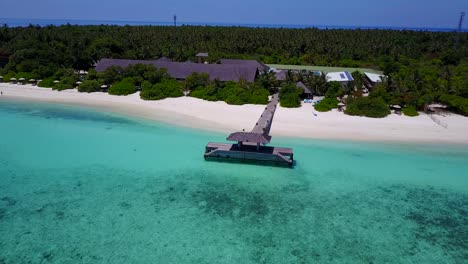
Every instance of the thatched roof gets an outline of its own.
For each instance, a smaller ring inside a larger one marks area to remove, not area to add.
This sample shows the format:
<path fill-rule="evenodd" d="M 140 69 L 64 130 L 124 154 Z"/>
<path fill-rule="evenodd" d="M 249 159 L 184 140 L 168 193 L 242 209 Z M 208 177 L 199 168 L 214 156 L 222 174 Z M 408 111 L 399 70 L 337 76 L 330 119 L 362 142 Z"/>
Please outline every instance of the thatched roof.
<path fill-rule="evenodd" d="M 227 140 L 232 141 L 236 141 L 247 142 L 256 143 L 267 144 L 271 141 L 271 136 L 263 134 L 258 133 L 246 132 L 237 132 L 230 134 L 227 139 Z"/>
<path fill-rule="evenodd" d="M 311 90 L 302 82 L 301 83 L 300 81 L 296 83 L 296 86 L 299 88 L 303 89 L 305 91 L 302 93 L 307 94 L 312 94 Z"/>
<path fill-rule="evenodd" d="M 268 66 L 262 63 L 255 60 L 250 60 L 232 59 L 222 59 L 218 62 L 221 64 L 229 64 L 238 65 L 255 66 L 260 71 L 266 71 L 270 68 Z"/>
<path fill-rule="evenodd" d="M 258 71 L 256 66 L 251 65 L 225 64 L 206 64 L 187 62 L 182 63 L 180 62 L 171 62 L 156 60 L 137 60 L 115 59 L 102 59 L 95 65 L 95 70 L 99 72 L 103 71 L 112 66 L 119 66 L 123 68 L 136 64 L 148 64 L 153 65 L 158 68 L 165 68 L 170 76 L 177 79 L 184 79 L 194 72 L 203 73 L 208 73 L 211 80 L 218 79 L 221 81 L 239 81 L 240 79 L 244 79 L 248 82 L 254 82 Z"/>
<path fill-rule="evenodd" d="M 173 61 L 169 58 L 162 56 L 164 57 L 159 57 L 161 58 L 157 59 L 157 61 L 164 62 L 171 62 Z"/>
<path fill-rule="evenodd" d="M 275 76 L 276 80 L 281 81 L 285 81 L 286 79 L 287 71 L 283 70 L 279 70 L 279 71 L 275 73 Z"/>

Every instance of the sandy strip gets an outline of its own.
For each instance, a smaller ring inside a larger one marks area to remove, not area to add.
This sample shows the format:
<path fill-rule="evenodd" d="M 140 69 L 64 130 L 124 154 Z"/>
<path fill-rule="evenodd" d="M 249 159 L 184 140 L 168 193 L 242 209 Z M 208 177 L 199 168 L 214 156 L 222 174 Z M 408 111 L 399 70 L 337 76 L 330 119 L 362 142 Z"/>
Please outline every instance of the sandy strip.
<path fill-rule="evenodd" d="M 348 116 L 335 110 L 330 112 L 322 113 L 317 113 L 310 104 L 304 104 L 301 108 L 289 109 L 279 107 L 276 112 L 271 132 L 272 136 L 282 136 L 306 138 L 352 140 L 388 142 L 406 142 L 440 144 L 468 144 L 468 117 L 453 114 L 444 116 L 437 115 L 438 119 L 447 125 L 447 129 L 438 125 L 425 114 L 415 117 L 398 116 L 394 114 L 382 119 Z M 140 99 L 138 93 L 127 96 L 113 96 L 106 93 L 80 93 L 76 90 L 68 90 L 60 92 L 28 85 L 19 85 L 0 83 L 0 89 L 3 93 L 0 100 L 17 99 L 98 107 L 116 112 L 187 127 L 228 133 L 244 129 L 250 132 L 265 106 L 254 105 L 232 106 L 222 102 L 210 102 L 190 97 L 170 98 L 158 101 L 145 101 Z"/>

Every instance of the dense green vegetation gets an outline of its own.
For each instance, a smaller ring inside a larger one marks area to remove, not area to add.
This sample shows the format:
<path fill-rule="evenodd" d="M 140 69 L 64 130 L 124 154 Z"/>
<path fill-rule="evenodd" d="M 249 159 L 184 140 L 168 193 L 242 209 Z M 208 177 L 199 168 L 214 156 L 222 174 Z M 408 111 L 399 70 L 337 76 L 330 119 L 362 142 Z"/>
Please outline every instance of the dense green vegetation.
<path fill-rule="evenodd" d="M 128 95 L 136 92 L 134 79 L 130 77 L 127 77 L 123 79 L 122 80 L 115 83 L 108 89 L 109 94 L 116 95 Z"/>
<path fill-rule="evenodd" d="M 62 90 L 71 89 L 75 88 L 77 80 L 77 78 L 72 77 L 73 75 L 71 76 L 66 76 L 62 77 L 60 82 L 55 84 L 52 88 L 60 91 Z"/>
<path fill-rule="evenodd" d="M 188 84 L 185 81 L 185 86 L 192 90 L 189 96 L 211 101 L 224 101 L 229 104 L 235 105 L 250 104 L 267 104 L 268 102 L 269 91 L 260 85 L 258 82 L 249 84 L 244 81 L 236 82 L 231 81 L 224 83 L 215 80 L 205 85 L 192 86 L 196 83 Z M 187 79 L 189 83 L 193 82 L 195 78 Z"/>
<path fill-rule="evenodd" d="M 40 87 L 49 88 L 53 88 L 55 84 L 54 82 L 54 78 L 52 77 L 48 77 L 50 78 L 46 78 L 38 83 L 39 88 Z"/>
<path fill-rule="evenodd" d="M 101 90 L 100 83 L 96 80 L 84 80 L 80 85 L 79 83 L 78 90 L 80 92 L 88 92 L 86 93 L 96 92 Z"/>
<path fill-rule="evenodd" d="M 447 104 L 450 108 L 463 115 L 468 116 L 468 99 L 460 96 L 452 95 L 441 95 L 439 99 L 441 102 Z"/>
<path fill-rule="evenodd" d="M 340 102 L 335 98 L 324 98 L 318 103 L 314 105 L 314 109 L 317 111 L 322 112 L 326 112 L 338 107 L 337 104 Z"/>
<path fill-rule="evenodd" d="M 214 62 L 221 58 L 257 59 L 265 63 L 349 67 L 364 67 L 383 71 L 388 77 L 383 84 L 370 94 L 372 99 L 380 98 L 387 104 L 398 104 L 404 107 L 424 110 L 431 102 L 441 102 L 449 105 L 452 110 L 467 115 L 466 102 L 468 95 L 468 33 L 399 31 L 395 30 L 347 30 L 291 29 L 182 26 L 177 28 L 156 26 L 65 26 L 58 26 L 14 28 L 0 27 L 0 53 L 10 56 L 9 62 L 0 71 L 6 82 L 12 78 L 43 79 L 42 86 L 65 89 L 75 86 L 68 77 L 76 82 L 80 76 L 73 74 L 73 70 L 88 70 L 101 58 L 153 59 L 163 56 L 179 61 L 194 60 L 194 55 L 200 51 L 210 52 L 209 62 Z M 236 104 L 254 101 L 264 102 L 256 99 L 245 100 L 245 96 L 259 95 L 263 98 L 264 88 L 272 94 L 278 86 L 270 74 L 260 76 L 261 80 L 255 85 L 230 84 L 218 85 L 211 82 L 192 87 L 190 82 L 182 83 L 182 90 L 193 91 L 191 95 L 210 100 L 224 100 Z M 99 74 L 90 70 L 86 79 L 108 85 L 121 82 L 123 78 L 131 77 L 135 86 L 141 86 L 144 80 L 151 82 L 151 87 L 169 78 L 163 69 L 154 69 L 146 64 L 129 69 L 116 68 Z M 288 75 L 288 84 L 300 79 L 313 90 L 314 94 L 323 95 L 329 91 L 329 86 L 323 76 L 315 76 L 309 73 L 302 73 L 296 76 Z M 362 94 L 360 88 L 362 77 L 352 73 L 356 81 L 342 90 L 351 98 L 359 98 Z M 298 102 L 290 92 L 282 95 L 282 104 L 297 106 Z M 460 45 L 456 51 L 453 47 L 458 37 Z M 60 80 L 57 85 L 45 79 Z M 326 97 L 333 98 L 331 93 Z"/>
<path fill-rule="evenodd" d="M 384 100 L 379 97 L 375 98 L 369 97 L 364 97 L 352 98 L 352 97 L 347 99 L 346 108 L 345 113 L 349 115 L 358 116 L 362 116 L 376 118 L 381 118 L 386 116 L 390 114 L 390 110 L 388 106 Z"/>
<path fill-rule="evenodd" d="M 148 81 L 144 81 L 142 85 L 142 91 L 140 94 L 140 98 L 147 100 L 158 100 L 170 97 L 178 97 L 183 96 L 181 85 L 178 81 L 171 79 L 165 79 L 161 82 L 153 85 Z"/>
<path fill-rule="evenodd" d="M 414 117 L 414 116 L 418 116 L 419 114 L 414 107 L 410 106 L 411 107 L 406 107 L 402 109 L 403 114 L 407 116 Z"/>
<path fill-rule="evenodd" d="M 266 63 L 323 65 L 324 66 L 360 67 L 366 66 L 373 67 L 389 62 L 385 58 L 392 60 L 407 58 L 413 59 L 430 58 L 445 58 L 445 62 L 460 62 L 460 57 L 450 55 L 457 33 L 443 32 L 424 32 L 385 30 L 349 30 L 289 29 L 226 27 L 181 26 L 177 28 L 160 26 L 77 26 L 65 25 L 57 27 L 52 26 L 44 27 L 9 28 L 5 27 L 0 28 L 0 48 L 8 53 L 16 55 L 9 64 L 17 71 L 30 72 L 36 70 L 41 73 L 47 73 L 49 67 L 40 67 L 49 64 L 80 69 L 87 69 L 96 61 L 102 57 L 141 59 L 151 59 L 156 57 L 165 56 L 181 61 L 192 59 L 197 52 L 206 51 L 210 53 L 210 61 L 228 57 L 258 59 Z M 464 33 L 460 37 L 460 45 L 463 59 L 467 54 L 468 34 Z M 37 57 L 51 59 L 50 61 L 36 60 Z"/>
<path fill-rule="evenodd" d="M 284 83 L 281 88 L 279 92 L 280 105 L 283 107 L 290 108 L 300 107 L 301 105 L 300 97 L 299 97 L 303 92 L 303 90 L 295 85 L 291 83 Z"/>

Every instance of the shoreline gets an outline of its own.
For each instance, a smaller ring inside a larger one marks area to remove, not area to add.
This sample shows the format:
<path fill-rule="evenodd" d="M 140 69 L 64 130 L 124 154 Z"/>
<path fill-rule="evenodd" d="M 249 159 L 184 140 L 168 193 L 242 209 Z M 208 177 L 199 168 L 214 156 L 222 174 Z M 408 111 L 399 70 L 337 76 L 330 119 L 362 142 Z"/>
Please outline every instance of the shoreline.
<path fill-rule="evenodd" d="M 95 108 L 145 120 L 162 122 L 170 125 L 228 134 L 233 132 L 245 130 L 250 131 L 261 114 L 265 106 L 261 105 L 245 105 L 239 106 L 229 105 L 224 102 L 212 102 L 190 97 L 169 98 L 158 101 L 146 101 L 139 98 L 139 92 L 126 96 L 115 96 L 100 92 L 92 93 L 79 93 L 76 89 L 60 91 L 28 85 L 23 85 L 0 83 L 0 89 L 3 93 L 0 100 L 9 100 L 32 101 L 48 103 L 68 104 Z M 311 104 L 304 104 L 299 108 L 289 109 L 278 106 L 270 133 L 273 137 L 277 136 L 298 139 L 315 139 L 383 143 L 409 143 L 439 145 L 447 144 L 452 145 L 468 145 L 468 117 L 453 114 L 436 116 L 443 122 L 449 125 L 447 129 L 438 125 L 425 114 L 421 114 L 417 117 L 409 117 L 392 114 L 384 118 L 376 119 L 363 117 L 349 116 L 335 110 L 323 113 L 315 111 Z"/>

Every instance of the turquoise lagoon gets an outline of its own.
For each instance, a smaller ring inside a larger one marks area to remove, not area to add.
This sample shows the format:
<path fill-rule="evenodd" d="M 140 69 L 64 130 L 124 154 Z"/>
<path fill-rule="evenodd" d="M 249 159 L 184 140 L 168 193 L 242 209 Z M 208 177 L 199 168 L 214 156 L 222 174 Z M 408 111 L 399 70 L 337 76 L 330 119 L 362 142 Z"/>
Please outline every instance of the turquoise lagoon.
<path fill-rule="evenodd" d="M 36 103 L 0 101 L 0 263 L 463 263 L 468 258 L 468 149 L 461 146 L 434 146 L 362 143 L 274 138 L 274 145 L 294 147 L 297 163 L 294 169 L 244 164 L 205 162 L 202 156 L 207 141 L 223 141 L 226 135 L 165 125 L 92 109 Z"/>

